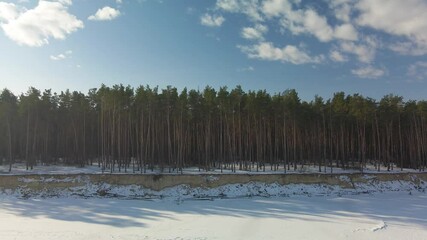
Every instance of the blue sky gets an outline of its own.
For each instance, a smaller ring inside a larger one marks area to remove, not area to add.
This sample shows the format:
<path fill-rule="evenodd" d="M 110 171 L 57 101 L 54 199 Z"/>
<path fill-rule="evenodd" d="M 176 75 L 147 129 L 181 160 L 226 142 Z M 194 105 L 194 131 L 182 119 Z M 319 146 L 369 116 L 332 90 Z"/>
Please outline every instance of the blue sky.
<path fill-rule="evenodd" d="M 423 0 L 250 0 L 55 0 L 48 1 L 28 0 L 0 0 L 0 88 L 8 88 L 17 93 L 25 92 L 29 86 L 57 91 L 68 89 L 86 92 L 91 88 L 99 87 L 102 82 L 108 85 L 121 83 L 132 86 L 145 85 L 164 87 L 168 85 L 200 89 L 208 85 L 215 87 L 242 85 L 245 90 L 265 89 L 273 94 L 294 87 L 303 99 L 311 100 L 316 93 L 329 99 L 335 91 L 344 91 L 349 94 L 358 93 L 378 99 L 389 93 L 400 95 L 407 99 L 427 99 L 427 2 Z"/>

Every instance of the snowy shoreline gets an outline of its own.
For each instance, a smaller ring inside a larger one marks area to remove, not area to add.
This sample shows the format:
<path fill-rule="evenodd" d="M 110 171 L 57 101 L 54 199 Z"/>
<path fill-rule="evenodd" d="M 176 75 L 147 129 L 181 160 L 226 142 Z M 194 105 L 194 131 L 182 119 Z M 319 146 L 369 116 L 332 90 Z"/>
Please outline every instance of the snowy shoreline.
<path fill-rule="evenodd" d="M 143 199 L 148 200 L 159 199 L 186 200 L 195 199 L 210 200 L 218 198 L 271 197 L 310 196 L 333 196 L 367 194 L 389 192 L 424 192 L 427 188 L 426 174 L 407 173 L 398 175 L 376 174 L 338 174 L 329 176 L 319 175 L 265 175 L 261 176 L 255 175 L 247 175 L 227 176 L 241 182 L 227 183 L 228 179 L 226 175 L 177 175 L 153 176 L 141 175 L 116 175 L 112 180 L 111 175 L 93 175 L 87 174 L 11 176 L 0 176 L 3 181 L 3 186 L 0 182 L 0 192 L 3 197 L 11 196 L 18 198 L 59 198 L 64 197 L 93 198 Z M 131 183 L 136 179 L 140 180 L 140 184 Z M 294 176 L 294 183 L 287 182 Z M 8 187 L 5 183 L 6 179 L 11 183 Z M 179 178 L 186 180 L 180 182 Z"/>
<path fill-rule="evenodd" d="M 295 239 L 342 239 L 427 239 L 426 202 L 427 174 L 419 173 L 387 174 L 370 174 L 343 174 L 325 175 L 321 174 L 231 175 L 217 175 L 213 174 L 199 175 L 170 175 L 72 174 L 18 175 L 0 176 L 0 219 L 8 219 L 0 225 L 0 234 L 3 239 L 30 239 L 34 240 L 57 239 L 71 239 L 75 240 L 92 239 L 145 239 L 149 240 L 170 239 L 246 239 Z M 232 180 L 243 182 L 223 184 Z M 306 183 L 288 183 L 300 181 Z"/>

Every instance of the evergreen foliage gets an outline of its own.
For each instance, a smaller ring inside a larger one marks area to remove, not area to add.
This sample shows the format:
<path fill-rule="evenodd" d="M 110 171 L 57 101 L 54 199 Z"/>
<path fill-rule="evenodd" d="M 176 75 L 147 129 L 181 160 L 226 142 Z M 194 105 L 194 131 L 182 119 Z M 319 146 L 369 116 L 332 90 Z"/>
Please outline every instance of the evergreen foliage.
<path fill-rule="evenodd" d="M 281 169 L 285 171 L 304 164 L 317 165 L 319 171 L 332 171 L 332 167 L 364 169 L 367 163 L 376 165 L 377 170 L 391 170 L 394 166 L 424 170 L 427 158 L 427 101 L 403 101 L 402 96 L 386 95 L 379 101 L 356 94 L 350 96 L 340 91 L 326 101 L 317 95 L 312 102 L 301 101 L 296 91 L 291 89 L 271 96 L 267 91 L 252 91 L 244 92 L 240 86 L 230 90 L 225 86 L 217 90 L 208 86 L 201 91 L 183 89 L 179 94 L 176 88 L 169 86 L 165 89 L 151 88 L 145 85 L 134 89 L 129 86 L 117 85 L 110 87 L 103 85 L 98 89 L 92 89 L 87 93 L 65 91 L 59 94 L 31 88 L 24 94 L 17 96 L 5 88 L 0 94 L 0 163 L 26 162 L 27 168 L 31 168 L 36 164 L 51 164 L 58 163 L 83 166 L 96 163 L 104 170 L 112 172 L 117 170 L 146 172 L 155 168 L 170 172 L 180 172 L 184 167 L 197 166 L 201 169 L 221 169 L 263 171 L 267 165 L 272 170 Z"/>

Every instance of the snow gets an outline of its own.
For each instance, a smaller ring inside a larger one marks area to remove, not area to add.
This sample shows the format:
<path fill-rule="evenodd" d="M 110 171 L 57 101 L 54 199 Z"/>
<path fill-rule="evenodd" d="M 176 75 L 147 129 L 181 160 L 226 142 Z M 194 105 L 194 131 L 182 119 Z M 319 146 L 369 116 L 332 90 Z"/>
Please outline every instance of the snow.
<path fill-rule="evenodd" d="M 427 239 L 427 194 L 418 192 L 390 192 L 384 193 L 341 196 L 329 196 L 315 197 L 301 196 L 279 197 L 255 197 L 231 199 L 215 199 L 211 201 L 203 201 L 192 199 L 177 201 L 171 199 L 125 200 L 114 198 L 93 198 L 85 199 L 72 197 L 18 199 L 12 196 L 0 195 L 0 235 L 2 240 L 17 239 L 30 240 L 72 239 L 76 240 L 85 239 L 148 239 L 286 239 Z"/>
<path fill-rule="evenodd" d="M 383 220 L 380 224 L 372 228 L 371 231 L 374 232 L 381 230 L 386 229 L 388 225 L 387 225 Z"/>
<path fill-rule="evenodd" d="M 74 196 L 83 198 L 100 197 L 111 197 L 123 199 L 162 199 L 167 198 L 179 201 L 191 199 L 204 199 L 253 197 L 257 196 L 266 197 L 312 196 L 329 196 L 334 195 L 338 196 L 364 194 L 387 192 L 424 192 L 427 188 L 427 183 L 413 175 L 411 181 L 396 180 L 390 181 L 380 181 L 374 176 L 366 177 L 362 175 L 366 182 L 352 182 L 348 176 L 344 175 L 338 175 L 337 178 L 346 183 L 351 182 L 351 187 L 343 187 L 336 185 L 316 183 L 308 184 L 290 184 L 282 185 L 276 182 L 271 183 L 259 182 L 255 181 L 246 183 L 237 183 L 221 185 L 216 187 L 209 188 L 205 187 L 191 187 L 185 184 L 182 184 L 157 190 L 146 188 L 140 185 L 128 185 L 110 184 L 103 182 L 92 182 L 88 175 L 66 175 L 66 177 L 56 177 L 53 175 L 42 175 L 36 178 L 32 176 L 24 176 L 17 178 L 21 185 L 14 189 L 0 189 L 0 193 L 21 198 L 32 198 L 37 197 L 41 198 L 62 197 Z M 218 175 L 204 175 L 206 181 L 214 182 L 219 180 Z M 48 183 L 76 183 L 68 186 L 48 187 Z M 34 184 L 44 187 L 34 188 Z M 32 183 L 32 186 L 26 185 Z"/>
<path fill-rule="evenodd" d="M 17 175 L 40 174 L 98 174 L 96 173 L 102 174 L 102 169 L 95 165 L 91 166 L 87 166 L 82 168 L 80 167 L 69 166 L 57 165 L 37 165 L 32 169 L 26 170 L 25 164 L 20 163 L 16 163 L 12 165 L 12 170 L 9 174 L 9 165 L 0 165 L 0 175 Z"/>
<path fill-rule="evenodd" d="M 25 164 L 21 163 L 16 163 L 12 165 L 12 170 L 9 174 L 9 165 L 0 165 L 0 175 L 20 175 L 43 174 L 103 174 L 102 169 L 96 164 L 83 167 L 79 167 L 59 165 L 36 165 L 33 169 L 26 170 Z M 183 169 L 183 174 L 264 174 L 276 174 L 285 172 L 282 164 L 277 171 L 273 171 L 270 166 L 266 166 L 264 172 L 262 168 L 256 171 L 256 169 L 248 170 L 238 170 L 234 173 L 228 169 L 223 169 L 223 172 L 219 169 L 213 169 L 206 171 L 202 169 L 200 170 L 196 167 L 190 167 Z M 286 173 L 293 174 L 310 174 L 314 173 L 327 174 L 331 174 L 331 168 L 327 166 L 326 173 L 324 167 L 321 168 L 321 172 L 319 172 L 318 166 L 308 165 L 298 165 L 296 171 L 292 166 L 290 170 L 286 170 Z M 393 170 L 388 171 L 383 167 L 380 172 L 385 173 L 412 173 L 419 172 L 419 170 L 404 168 L 402 172 L 400 168 L 394 167 Z M 360 169 L 345 169 L 334 167 L 332 169 L 332 173 L 336 174 L 353 173 L 360 173 Z M 176 169 L 170 173 L 168 167 L 162 172 L 158 169 L 154 169 L 154 171 L 147 169 L 146 174 L 180 174 L 181 172 Z M 120 172 L 117 166 L 112 174 L 119 174 L 134 173 L 132 167 L 128 168 L 126 172 L 122 168 Z M 363 172 L 366 173 L 378 173 L 374 165 L 369 165 L 369 163 Z M 106 169 L 103 173 L 110 173 L 110 169 Z M 135 173 L 139 174 L 141 173 L 135 169 Z"/>
<path fill-rule="evenodd" d="M 18 239 L 26 240 L 77 239 L 199 239 L 380 239 L 427 239 L 427 204 L 426 183 L 413 174 L 410 181 L 379 181 L 374 174 L 366 174 L 361 177 L 367 182 L 355 182 L 347 175 L 340 175 L 338 169 L 335 177 L 344 183 L 351 183 L 352 188 L 343 188 L 338 185 L 316 184 L 286 184 L 255 182 L 222 185 L 214 188 L 192 187 L 188 185 L 178 185 L 157 191 L 137 185 L 117 185 L 91 182 L 88 174 L 102 173 L 99 168 L 94 166 L 82 168 L 62 166 L 37 166 L 33 171 L 26 171 L 23 165 L 15 165 L 11 174 L 17 175 L 21 186 L 15 189 L 0 189 L 0 236 L 1 240 Z M 218 171 L 203 172 L 206 182 L 217 182 L 220 178 Z M 62 183 L 57 186 L 65 186 L 70 183 L 69 187 L 51 187 L 33 188 L 26 185 L 41 186 L 46 183 Z M 195 174 L 199 171 L 195 168 L 184 171 L 188 174 Z M 306 168 L 302 173 L 311 173 L 310 168 Z M 38 176 L 28 174 L 48 174 Z M 57 174 L 68 174 L 61 177 Z"/>

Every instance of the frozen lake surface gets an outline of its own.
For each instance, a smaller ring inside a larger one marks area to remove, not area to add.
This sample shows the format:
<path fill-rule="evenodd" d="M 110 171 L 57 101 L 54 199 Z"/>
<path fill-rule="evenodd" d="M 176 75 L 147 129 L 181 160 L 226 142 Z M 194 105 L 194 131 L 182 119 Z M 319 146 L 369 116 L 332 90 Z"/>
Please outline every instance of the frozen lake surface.
<path fill-rule="evenodd" d="M 40 199 L 19 199 L 12 196 L 0 195 L 0 236 L 1 240 L 18 239 L 26 240 L 79 239 L 208 239 L 409 239 L 427 239 L 427 194 L 418 192 L 393 192 L 384 193 L 337 196 L 318 196 L 314 197 L 302 196 L 262 198 L 244 198 L 205 200 L 190 200 L 180 201 L 169 199 L 145 200 L 123 200 L 112 198 L 91 198 L 87 199 L 67 197 Z"/>

